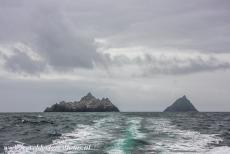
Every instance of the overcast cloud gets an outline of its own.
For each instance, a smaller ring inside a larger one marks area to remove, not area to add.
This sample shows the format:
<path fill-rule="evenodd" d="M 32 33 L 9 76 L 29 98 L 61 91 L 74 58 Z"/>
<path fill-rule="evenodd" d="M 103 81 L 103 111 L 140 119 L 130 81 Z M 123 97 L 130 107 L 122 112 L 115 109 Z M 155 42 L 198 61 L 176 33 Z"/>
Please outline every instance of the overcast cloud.
<path fill-rule="evenodd" d="M 108 96 L 125 111 L 138 110 L 161 110 L 181 95 L 188 94 L 194 101 L 198 109 L 207 110 L 230 110 L 229 102 L 230 98 L 230 87 L 225 85 L 223 89 L 217 84 L 221 81 L 220 85 L 229 83 L 230 53 L 230 2 L 226 0 L 195 0 L 191 1 L 177 0 L 123 0 L 68 0 L 64 1 L 58 0 L 22 0 L 18 1 L 0 0 L 0 79 L 2 79 L 0 89 L 1 101 L 1 111 L 40 111 L 46 106 L 54 103 L 59 100 L 60 93 L 54 94 L 57 89 L 63 89 L 61 95 L 63 99 L 77 99 L 86 92 L 92 91 L 99 96 Z M 198 89 L 193 84 L 206 84 Z M 32 94 L 34 88 L 39 85 L 40 89 Z M 207 92 L 216 98 L 207 98 Z M 38 108 L 34 109 L 32 104 L 36 104 Z M 16 107 L 10 108 L 14 102 Z M 139 99 L 131 98 L 136 95 Z M 132 88 L 139 89 L 133 92 Z M 13 87 L 14 93 L 10 94 Z M 68 82 L 67 86 L 62 83 Z M 30 105 L 31 100 L 35 101 Z M 57 87 L 52 85 L 57 83 Z M 46 90 L 46 94 L 41 92 Z M 218 103 L 223 104 L 218 107 Z M 5 94 L 6 90 L 10 92 Z M 74 88 L 71 84 L 75 84 Z"/>

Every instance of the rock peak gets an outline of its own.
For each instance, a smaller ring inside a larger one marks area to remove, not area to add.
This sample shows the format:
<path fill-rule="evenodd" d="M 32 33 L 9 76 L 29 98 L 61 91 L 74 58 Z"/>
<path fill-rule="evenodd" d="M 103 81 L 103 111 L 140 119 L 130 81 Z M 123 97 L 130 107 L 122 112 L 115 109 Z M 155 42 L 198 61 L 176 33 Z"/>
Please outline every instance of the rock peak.
<path fill-rule="evenodd" d="M 198 111 L 193 105 L 187 98 L 185 95 L 184 96 L 178 99 L 170 106 L 166 108 L 164 112 L 196 112 Z"/>
<path fill-rule="evenodd" d="M 90 91 L 89 93 L 81 98 L 81 100 L 87 100 L 96 99 L 91 93 Z"/>
<path fill-rule="evenodd" d="M 85 96 L 88 97 L 95 97 L 90 93 L 92 92 L 87 92 L 89 93 Z"/>
<path fill-rule="evenodd" d="M 185 95 L 181 98 L 186 99 L 187 99 L 186 95 Z"/>

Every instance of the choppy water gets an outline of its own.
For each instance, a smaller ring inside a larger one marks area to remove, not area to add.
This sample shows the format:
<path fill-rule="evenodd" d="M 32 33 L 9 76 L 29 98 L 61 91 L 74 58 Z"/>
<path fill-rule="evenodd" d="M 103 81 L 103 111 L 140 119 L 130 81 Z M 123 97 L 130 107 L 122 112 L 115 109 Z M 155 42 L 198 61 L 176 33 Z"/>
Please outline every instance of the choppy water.
<path fill-rule="evenodd" d="M 128 154 L 151 153 L 173 154 L 176 153 L 196 153 L 200 154 L 219 153 L 230 153 L 230 113 L 0 113 L 0 153 L 46 153 L 94 153 Z M 89 146 L 88 150 L 84 151 L 73 148 L 77 146 L 80 147 Z M 37 145 L 42 146 L 42 148 L 38 148 Z M 31 149 L 24 150 L 29 147 Z M 52 151 L 49 147 L 53 147 Z M 69 148 L 63 148 L 64 146 Z"/>

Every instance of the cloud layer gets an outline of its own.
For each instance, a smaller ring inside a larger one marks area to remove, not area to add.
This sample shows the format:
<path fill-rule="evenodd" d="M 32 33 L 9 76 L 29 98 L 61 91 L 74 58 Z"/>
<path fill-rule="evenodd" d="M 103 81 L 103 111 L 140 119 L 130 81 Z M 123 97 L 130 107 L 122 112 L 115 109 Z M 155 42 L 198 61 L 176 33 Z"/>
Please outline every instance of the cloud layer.
<path fill-rule="evenodd" d="M 44 59 L 41 61 L 34 61 L 21 49 L 16 48 L 13 56 L 2 56 L 1 58 L 4 64 L 5 71 L 22 72 L 32 75 L 46 72 L 50 68 L 57 71 L 70 72 L 78 68 L 82 69 L 103 69 L 112 71 L 112 66 L 127 67 L 133 66 L 140 69 L 135 71 L 145 75 L 160 74 L 183 74 L 229 68 L 229 59 L 223 59 L 219 58 L 218 53 L 227 55 L 230 58 L 230 23 L 228 19 L 228 14 L 230 13 L 229 2 L 224 0 L 221 4 L 215 0 L 194 1 L 185 3 L 180 0 L 173 1 L 168 0 L 158 1 L 147 1 L 144 3 L 139 0 L 121 2 L 117 1 L 109 1 L 101 0 L 96 3 L 88 1 L 68 1 L 64 3 L 60 1 L 32 1 L 24 0 L 19 2 L 7 1 L 1 1 L 0 17 L 1 25 L 0 34 L 1 56 L 5 52 L 3 46 L 6 44 L 12 48 L 17 44 L 22 44 Z M 173 51 L 179 50 L 182 55 L 185 53 L 190 54 L 199 52 L 201 56 L 182 57 Z M 133 57 L 135 47 L 148 48 L 149 52 L 145 54 L 144 50 L 140 49 L 140 54 Z M 110 55 L 119 52 L 119 49 L 125 49 L 114 57 Z M 161 56 L 155 56 L 164 49 L 168 52 L 162 52 Z M 205 54 L 206 60 L 200 58 Z M 169 58 L 168 54 L 175 54 Z M 113 50 L 112 54 L 107 52 Z"/>

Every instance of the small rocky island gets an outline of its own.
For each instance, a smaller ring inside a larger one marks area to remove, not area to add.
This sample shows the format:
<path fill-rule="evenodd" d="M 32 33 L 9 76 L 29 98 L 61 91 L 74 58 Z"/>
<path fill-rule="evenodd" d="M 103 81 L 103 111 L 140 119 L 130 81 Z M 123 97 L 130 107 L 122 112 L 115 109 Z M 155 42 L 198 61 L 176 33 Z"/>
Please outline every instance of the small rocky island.
<path fill-rule="evenodd" d="M 193 105 L 187 98 L 188 97 L 184 96 L 178 99 L 170 106 L 165 109 L 164 112 L 198 112 L 198 111 Z"/>
<path fill-rule="evenodd" d="M 96 98 L 90 93 L 89 92 L 86 96 L 82 97 L 80 101 L 68 102 L 63 101 L 55 104 L 50 107 L 46 108 L 44 112 L 119 112 L 119 109 L 111 103 L 111 102 L 108 98 L 104 98 L 100 99 Z"/>

